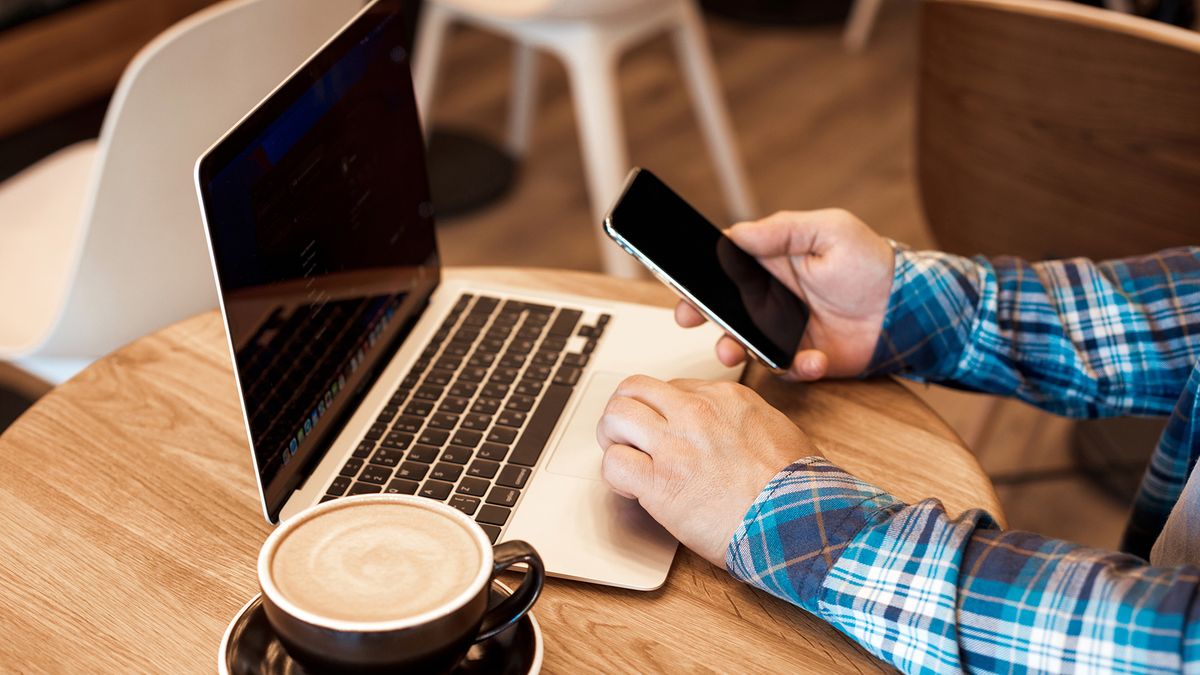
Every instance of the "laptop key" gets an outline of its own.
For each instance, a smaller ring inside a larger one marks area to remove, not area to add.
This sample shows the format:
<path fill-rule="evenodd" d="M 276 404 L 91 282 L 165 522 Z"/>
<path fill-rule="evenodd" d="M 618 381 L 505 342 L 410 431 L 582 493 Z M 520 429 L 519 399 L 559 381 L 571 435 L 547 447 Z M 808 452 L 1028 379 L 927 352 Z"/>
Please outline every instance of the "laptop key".
<path fill-rule="evenodd" d="M 485 314 L 477 314 L 471 313 L 464 320 L 464 325 L 469 326 L 481 327 L 487 324 L 489 319 L 489 316 Z"/>
<path fill-rule="evenodd" d="M 502 529 L 496 526 L 484 523 L 479 523 L 480 527 L 485 531 L 491 543 L 496 544 Z"/>
<path fill-rule="evenodd" d="M 542 388 L 542 383 L 536 380 L 531 380 L 527 379 L 522 381 L 516 385 L 515 392 L 522 395 L 537 396 L 540 392 Z"/>
<path fill-rule="evenodd" d="M 480 510 L 479 514 L 476 518 L 477 522 L 500 526 L 504 525 L 511 513 L 510 509 L 494 505 L 489 503 L 484 505 Z"/>
<path fill-rule="evenodd" d="M 374 465 L 367 466 L 359 477 L 359 480 L 370 483 L 381 485 L 385 484 L 391 477 L 392 472 L 390 468 Z"/>
<path fill-rule="evenodd" d="M 483 396 L 491 398 L 504 398 L 509 392 L 509 385 L 498 382 L 490 382 L 485 385 L 482 391 Z"/>
<path fill-rule="evenodd" d="M 348 493 L 348 496 L 363 494 L 378 493 L 382 491 L 382 486 L 374 484 L 361 482 L 356 482 L 351 487 Z"/>
<path fill-rule="evenodd" d="M 422 422 L 421 418 L 408 415 L 401 415 L 396 421 L 393 427 L 393 431 L 399 431 L 411 433 L 416 433 L 421 428 Z"/>
<path fill-rule="evenodd" d="M 463 470 L 462 466 L 444 462 L 440 462 L 434 466 L 429 475 L 431 479 L 443 480 L 453 483 L 462 475 Z"/>
<path fill-rule="evenodd" d="M 356 475 L 363 465 L 364 461 L 362 459 L 352 458 L 348 460 L 339 473 L 342 476 L 352 477 Z"/>
<path fill-rule="evenodd" d="M 494 504 L 509 507 L 515 506 L 521 491 L 514 489 L 501 486 L 495 486 L 489 493 L 486 500 L 488 504 Z M 494 523 L 499 525 L 504 523 Z"/>
<path fill-rule="evenodd" d="M 445 430 L 435 429 L 426 429 L 417 440 L 418 443 L 428 445 L 439 446 L 444 445 L 450 436 L 449 432 Z"/>
<path fill-rule="evenodd" d="M 488 433 L 487 438 L 489 442 L 509 445 L 515 440 L 517 433 L 516 429 L 509 427 L 496 426 Z"/>
<path fill-rule="evenodd" d="M 470 459 L 473 451 L 469 448 L 452 445 L 442 452 L 441 459 L 444 461 L 462 465 L 465 465 Z"/>
<path fill-rule="evenodd" d="M 565 337 L 554 335 L 550 335 L 543 339 L 539 349 L 550 351 L 560 352 L 565 348 L 567 341 Z"/>
<path fill-rule="evenodd" d="M 452 356 L 465 356 L 469 350 L 469 344 L 462 342 L 458 342 L 456 343 L 452 343 L 446 347 L 443 353 Z"/>
<path fill-rule="evenodd" d="M 365 438 L 371 440 L 378 440 L 386 431 L 386 425 L 377 424 L 371 426 L 364 435 Z"/>
<path fill-rule="evenodd" d="M 396 477 L 401 478 L 418 481 L 424 478 L 429 469 L 429 465 L 420 463 L 415 461 L 404 461 L 399 467 L 396 472 Z"/>
<path fill-rule="evenodd" d="M 462 370 L 459 376 L 459 379 L 470 382 L 481 382 L 487 374 L 487 368 L 473 367 L 468 366 Z"/>
<path fill-rule="evenodd" d="M 450 494 L 453 488 L 453 484 L 435 480 L 427 480 L 419 491 L 419 495 L 425 497 L 438 500 L 445 500 Z"/>
<path fill-rule="evenodd" d="M 541 334 L 542 330 L 542 326 L 523 326 L 517 333 L 517 337 L 523 339 L 537 339 Z"/>
<path fill-rule="evenodd" d="M 467 364 L 472 367 L 477 367 L 486 368 L 491 366 L 495 360 L 496 357 L 494 353 L 482 352 L 477 352 L 472 355 Z"/>
<path fill-rule="evenodd" d="M 349 477 L 338 475 L 332 482 L 327 490 L 327 494 L 335 496 L 340 496 L 344 494 L 351 484 L 351 480 Z"/>
<path fill-rule="evenodd" d="M 453 429 L 457 424 L 459 420 L 459 416 L 454 414 L 437 412 L 433 414 L 429 421 L 429 426 L 438 429 Z"/>
<path fill-rule="evenodd" d="M 398 408 L 394 407 L 386 407 L 380 412 L 375 421 L 375 425 L 387 425 L 392 421 L 398 412 Z"/>
<path fill-rule="evenodd" d="M 491 478 L 495 476 L 500 466 L 498 462 L 481 459 L 475 459 L 467 470 L 468 475 L 481 478 Z"/>
<path fill-rule="evenodd" d="M 476 413 L 469 413 L 463 417 L 461 428 L 464 429 L 478 431 L 483 431 L 490 425 L 491 417 L 487 415 Z"/>
<path fill-rule="evenodd" d="M 487 415 L 492 415 L 500 408 L 500 402 L 498 399 L 488 398 L 479 398 L 473 405 L 471 409 L 473 413 Z"/>
<path fill-rule="evenodd" d="M 500 303 L 499 299 L 488 296 L 480 296 L 476 301 L 472 309 L 473 312 L 478 311 L 486 313 L 491 313 Z"/>
<path fill-rule="evenodd" d="M 477 347 L 477 352 L 488 353 L 497 353 L 504 346 L 504 340 L 495 338 L 486 338 L 481 341 Z"/>
<path fill-rule="evenodd" d="M 535 343 L 535 341 L 531 339 L 516 339 L 509 346 L 506 354 L 527 354 L 532 351 Z"/>
<path fill-rule="evenodd" d="M 408 456 L 408 460 L 429 464 L 436 460 L 440 452 L 440 448 L 422 444 L 415 444 L 409 451 Z"/>
<path fill-rule="evenodd" d="M 397 494 L 412 495 L 416 493 L 420 483 L 413 480 L 409 480 L 400 478 L 392 481 L 385 490 L 386 493 Z"/>
<path fill-rule="evenodd" d="M 549 366 L 541 365 L 533 365 L 526 371 L 525 376 L 526 378 L 544 381 L 550 377 L 552 370 Z"/>
<path fill-rule="evenodd" d="M 550 351 L 542 350 L 535 353 L 533 357 L 533 363 L 537 365 L 544 365 L 551 366 L 557 363 L 559 355 L 559 353 L 555 351 Z"/>
<path fill-rule="evenodd" d="M 499 366 L 507 368 L 521 368 L 525 363 L 525 355 L 509 352 L 503 356 L 499 362 Z"/>
<path fill-rule="evenodd" d="M 524 431 L 517 442 L 509 459 L 509 463 L 532 467 L 536 464 L 573 391 L 572 387 L 554 384 L 547 388 L 537 408 L 531 416 Z"/>
<path fill-rule="evenodd" d="M 406 415 L 418 417 L 426 417 L 433 409 L 433 403 L 428 401 L 418 401 L 414 400 L 405 408 L 404 412 Z"/>
<path fill-rule="evenodd" d="M 575 366 L 564 365 L 560 366 L 553 379 L 554 384 L 561 385 L 572 386 L 578 382 L 582 373 L 582 369 Z"/>
<path fill-rule="evenodd" d="M 434 401 L 440 399 L 443 392 L 442 387 L 421 386 L 423 387 L 418 388 L 414 394 L 414 399 L 420 399 Z"/>
<path fill-rule="evenodd" d="M 569 353 L 564 356 L 563 361 L 563 365 L 581 367 L 586 365 L 589 359 L 589 356 L 585 354 L 581 354 Z"/>
<path fill-rule="evenodd" d="M 321 497 L 318 503 L 322 503 L 336 499 L 339 496 L 330 494 L 326 494 Z"/>
<path fill-rule="evenodd" d="M 581 310 L 566 309 L 562 309 L 557 316 L 548 331 L 548 335 L 556 335 L 565 337 L 569 337 L 574 333 L 575 327 L 582 316 Z"/>
<path fill-rule="evenodd" d="M 370 460 L 371 464 L 389 467 L 396 467 L 404 454 L 400 451 L 385 447 L 381 447 Z"/>
<path fill-rule="evenodd" d="M 497 461 L 503 460 L 509 449 L 507 446 L 495 443 L 485 442 L 477 452 L 476 456 L 481 459 Z"/>
<path fill-rule="evenodd" d="M 439 407 L 439 411 L 451 413 L 462 413 L 466 408 L 470 400 L 462 397 L 449 396 L 444 399 Z"/>
<path fill-rule="evenodd" d="M 497 478 L 496 483 L 501 486 L 516 488 L 523 488 L 531 473 L 530 469 L 526 467 L 509 464 L 504 467 Z"/>
<path fill-rule="evenodd" d="M 461 495 L 453 495 L 449 501 L 449 505 L 458 509 L 468 515 L 474 515 L 481 501 L 477 498 Z"/>
<path fill-rule="evenodd" d="M 446 356 L 442 356 L 436 363 L 436 367 L 439 369 L 443 369 L 453 371 L 457 370 L 462 365 L 462 357 Z"/>
<path fill-rule="evenodd" d="M 497 367 L 493 373 L 490 381 L 505 384 L 511 384 L 517 377 L 519 370 L 515 368 L 505 367 Z"/>
<path fill-rule="evenodd" d="M 533 406 L 535 400 L 533 397 L 519 394 L 515 394 L 510 397 L 506 405 L 506 408 L 516 410 L 522 412 L 528 412 Z"/>
<path fill-rule="evenodd" d="M 474 448 L 482 441 L 483 435 L 480 431 L 466 430 L 459 430 L 453 437 L 451 441 L 454 444 Z"/>
<path fill-rule="evenodd" d="M 355 450 L 353 451 L 352 456 L 356 458 L 367 458 L 375 448 L 375 442 L 367 440 L 359 443 Z"/>
<path fill-rule="evenodd" d="M 413 439 L 413 434 L 404 432 L 392 432 L 381 441 L 381 445 L 384 445 L 402 450 L 407 448 L 411 443 Z"/>
<path fill-rule="evenodd" d="M 479 329 L 474 327 L 464 326 L 457 331 L 452 338 L 452 342 L 461 342 L 472 343 L 478 338 L 480 333 Z"/>
<path fill-rule="evenodd" d="M 453 371 L 438 369 L 433 369 L 426 377 L 424 385 L 444 386 L 449 383 L 453 376 Z"/>
<path fill-rule="evenodd" d="M 510 409 L 505 409 L 499 413 L 496 421 L 498 425 L 509 427 L 518 428 L 522 426 L 527 418 L 527 413 Z"/>
<path fill-rule="evenodd" d="M 477 390 L 478 384 L 469 382 L 463 380 L 459 380 L 450 388 L 449 393 L 452 396 L 470 398 L 474 396 Z"/>
<path fill-rule="evenodd" d="M 486 480 L 478 478 L 467 477 L 462 480 L 458 487 L 457 492 L 463 494 L 481 497 L 485 495 L 490 486 L 490 482 Z"/>

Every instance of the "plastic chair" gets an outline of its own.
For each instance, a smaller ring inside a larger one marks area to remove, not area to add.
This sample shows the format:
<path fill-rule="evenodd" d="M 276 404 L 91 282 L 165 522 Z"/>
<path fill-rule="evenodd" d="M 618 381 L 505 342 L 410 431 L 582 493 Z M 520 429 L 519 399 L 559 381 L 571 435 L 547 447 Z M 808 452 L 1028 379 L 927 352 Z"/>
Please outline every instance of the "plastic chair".
<path fill-rule="evenodd" d="M 640 265 L 605 238 L 599 223 L 630 169 L 616 84 L 616 69 L 619 56 L 637 43 L 664 31 L 670 34 L 682 66 L 687 85 L 732 215 L 741 220 L 757 214 L 716 77 L 701 17 L 690 0 L 429 0 L 422 14 L 415 52 L 414 81 L 422 118 L 428 121 L 447 30 L 458 21 L 506 35 L 517 44 L 508 129 L 508 147 L 517 157 L 526 153 L 534 110 L 537 75 L 536 49 L 548 50 L 564 62 L 572 88 L 596 232 L 607 272 L 621 276 L 637 276 Z"/>
<path fill-rule="evenodd" d="M 216 293 L 194 187 L 193 166 L 199 155 L 362 7 L 360 0 L 236 0 L 212 6 L 176 24 L 147 45 L 127 67 L 114 94 L 99 139 L 66 148 L 0 185 L 0 356 L 52 381 L 62 381 L 97 357 L 162 326 L 216 306 Z"/>

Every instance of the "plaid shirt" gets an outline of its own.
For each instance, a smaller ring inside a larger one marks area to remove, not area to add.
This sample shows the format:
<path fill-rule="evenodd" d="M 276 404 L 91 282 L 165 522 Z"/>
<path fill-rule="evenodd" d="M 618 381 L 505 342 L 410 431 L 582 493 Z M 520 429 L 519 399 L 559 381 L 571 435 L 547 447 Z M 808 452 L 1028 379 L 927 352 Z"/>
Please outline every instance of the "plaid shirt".
<path fill-rule="evenodd" d="M 972 260 L 940 253 L 913 252 L 897 247 L 894 286 L 883 331 L 868 374 L 894 373 L 962 388 L 1013 396 L 1056 413 L 1077 417 L 1172 415 L 1137 496 L 1123 546 L 1132 555 L 1087 548 L 1025 532 L 1001 531 L 987 514 L 976 509 L 952 520 L 935 499 L 908 505 L 819 458 L 800 459 L 777 475 L 754 502 L 727 550 L 727 568 L 735 576 L 818 615 L 881 658 L 908 672 L 1200 672 L 1200 567 L 1153 567 L 1145 561 L 1169 516 L 1200 519 L 1200 499 L 1180 498 L 1200 451 L 1200 366 L 1200 248 L 1172 250 L 1149 256 L 1096 264 L 1082 258 L 1033 264 L 1010 258 Z"/>

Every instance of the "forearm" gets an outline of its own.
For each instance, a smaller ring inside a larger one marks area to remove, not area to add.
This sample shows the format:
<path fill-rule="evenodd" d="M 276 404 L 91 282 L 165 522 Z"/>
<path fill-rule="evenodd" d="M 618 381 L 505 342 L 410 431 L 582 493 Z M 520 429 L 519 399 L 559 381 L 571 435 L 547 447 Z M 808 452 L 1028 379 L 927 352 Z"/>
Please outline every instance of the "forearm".
<path fill-rule="evenodd" d="M 974 510 L 953 521 L 935 500 L 909 506 L 814 457 L 798 462 L 777 476 L 755 503 L 730 545 L 726 566 L 737 577 L 819 615 L 873 653 L 908 672 L 1043 670 L 1071 670 L 1175 672 L 1186 666 L 1200 667 L 1200 607 L 1194 602 L 1200 578 L 1194 568 L 1153 569 L 1137 558 L 1087 549 L 1027 533 L 999 531 L 987 514 Z"/>
<path fill-rule="evenodd" d="M 1082 259 L 1029 263 L 1014 258 L 968 259 L 937 252 L 913 252 L 897 248 L 894 286 L 885 323 L 868 374 L 894 373 L 980 391 L 1013 396 L 1058 413 L 1082 417 L 1169 413 L 1200 350 L 1200 249 L 1178 249 L 1150 256 L 1098 264 Z"/>

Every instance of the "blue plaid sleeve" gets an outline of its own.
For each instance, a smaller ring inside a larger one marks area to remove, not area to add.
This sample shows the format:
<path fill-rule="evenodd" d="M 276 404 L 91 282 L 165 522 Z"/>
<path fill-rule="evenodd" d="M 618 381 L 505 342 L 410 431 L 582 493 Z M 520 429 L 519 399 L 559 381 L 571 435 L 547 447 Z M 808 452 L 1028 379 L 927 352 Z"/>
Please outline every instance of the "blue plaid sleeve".
<path fill-rule="evenodd" d="M 969 259 L 938 252 L 913 252 L 897 246 L 894 285 L 882 333 L 867 375 L 893 373 L 968 389 L 1016 397 L 1055 413 L 1079 417 L 1169 414 L 1200 354 L 1200 247 L 1179 248 L 1141 257 L 1098 263 L 1082 258 L 1031 263 L 1015 258 Z"/>
<path fill-rule="evenodd" d="M 820 616 L 880 658 L 909 673 L 1000 672 L 1084 672 L 1147 673 L 1200 672 L 1200 570 L 1191 567 L 1155 568 L 1135 557 L 1089 549 L 1028 533 L 999 531 L 987 513 L 975 510 L 951 520 L 936 500 L 907 506 L 819 458 L 804 458 L 774 477 L 751 507 L 727 550 L 726 565 L 734 576 Z"/>

